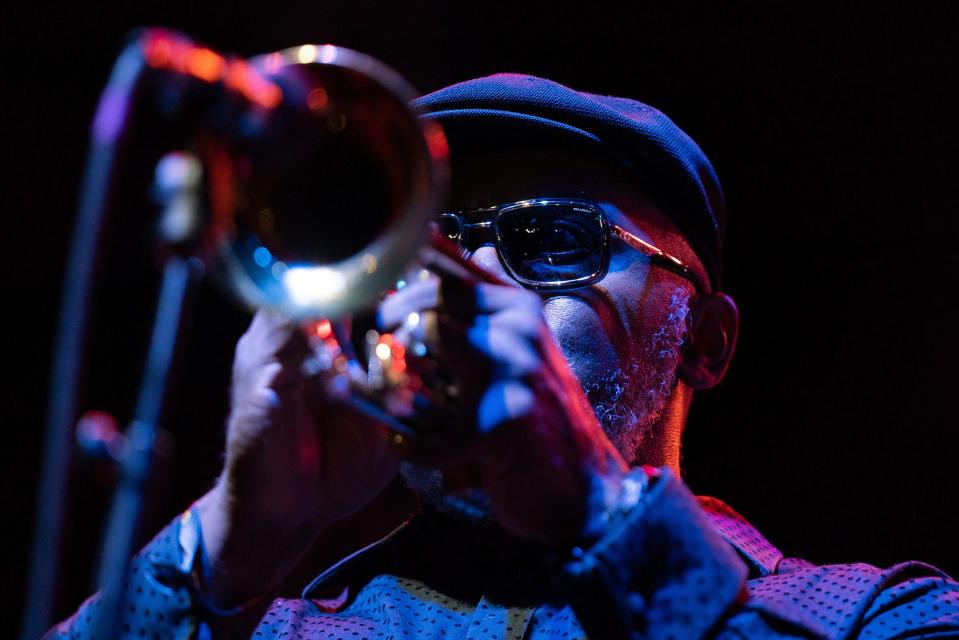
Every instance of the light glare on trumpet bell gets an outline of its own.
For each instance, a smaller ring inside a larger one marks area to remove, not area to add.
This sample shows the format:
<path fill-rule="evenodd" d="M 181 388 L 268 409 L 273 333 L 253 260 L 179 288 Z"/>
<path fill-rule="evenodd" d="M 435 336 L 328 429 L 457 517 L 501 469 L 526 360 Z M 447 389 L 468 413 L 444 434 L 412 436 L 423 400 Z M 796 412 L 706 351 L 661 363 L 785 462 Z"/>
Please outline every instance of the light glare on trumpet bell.
<path fill-rule="evenodd" d="M 296 305 L 305 307 L 318 304 L 327 303 L 338 299 L 343 295 L 346 285 L 344 275 L 330 267 L 290 267 L 282 276 L 283 285 L 291 301 Z"/>
<path fill-rule="evenodd" d="M 320 46 L 317 55 L 317 60 L 324 64 L 330 64 L 335 60 L 337 51 L 335 46 L 329 44 Z"/>
<path fill-rule="evenodd" d="M 297 51 L 297 61 L 303 64 L 308 64 L 314 62 L 317 56 L 317 49 L 314 45 L 308 44 L 300 47 Z"/>

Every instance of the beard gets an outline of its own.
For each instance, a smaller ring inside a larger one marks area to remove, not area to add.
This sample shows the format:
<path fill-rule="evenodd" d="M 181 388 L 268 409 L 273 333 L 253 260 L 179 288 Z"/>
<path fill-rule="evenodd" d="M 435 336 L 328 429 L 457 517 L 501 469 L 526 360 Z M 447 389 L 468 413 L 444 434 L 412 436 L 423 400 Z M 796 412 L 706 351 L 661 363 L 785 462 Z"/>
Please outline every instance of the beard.
<path fill-rule="evenodd" d="M 584 390 L 602 428 L 617 449 L 630 464 L 636 463 L 638 452 L 651 433 L 661 415 L 676 384 L 676 372 L 687 333 L 686 322 L 690 295 L 685 288 L 679 287 L 673 293 L 657 330 L 643 337 L 640 347 L 625 368 L 616 369 L 601 379 L 584 385 Z"/>
<path fill-rule="evenodd" d="M 632 359 L 625 367 L 616 369 L 602 378 L 583 384 L 584 391 L 604 432 L 628 463 L 635 464 L 638 454 L 665 408 L 676 383 L 676 371 L 687 334 L 686 325 L 690 295 L 684 287 L 677 287 L 664 311 L 657 330 L 644 336 Z M 494 523 L 488 496 L 480 489 L 461 490 L 451 495 L 445 491 L 442 472 L 436 469 L 423 467 L 404 461 L 400 468 L 400 474 L 408 486 L 418 493 L 423 504 L 445 514 L 475 522 Z"/>

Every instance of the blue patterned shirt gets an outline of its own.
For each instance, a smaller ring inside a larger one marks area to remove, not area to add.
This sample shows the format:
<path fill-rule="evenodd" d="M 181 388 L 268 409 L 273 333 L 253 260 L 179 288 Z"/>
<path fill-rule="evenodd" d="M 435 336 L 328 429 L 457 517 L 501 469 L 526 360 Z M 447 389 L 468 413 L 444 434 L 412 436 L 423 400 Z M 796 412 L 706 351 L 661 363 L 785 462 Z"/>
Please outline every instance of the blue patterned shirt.
<path fill-rule="evenodd" d="M 556 560 L 535 544 L 516 540 L 495 527 L 468 524 L 435 514 L 418 516 L 380 541 L 344 559 L 312 581 L 300 598 L 266 601 L 231 619 L 216 619 L 195 588 L 194 572 L 201 543 L 197 517 L 189 510 L 167 527 L 135 557 L 128 583 L 122 637 L 178 639 L 251 635 L 255 638 L 349 639 L 366 638 L 506 639 L 605 638 L 615 634 L 637 639 L 754 638 L 959 638 L 959 586 L 938 569 L 915 561 L 881 569 L 863 563 L 821 566 L 785 557 L 742 517 L 717 499 L 693 497 L 678 478 L 664 470 L 634 513 L 630 513 L 589 550 L 602 579 L 566 584 L 557 579 Z M 48 638 L 92 638 L 100 609 L 98 596 L 93 596 L 71 617 L 50 631 Z"/>

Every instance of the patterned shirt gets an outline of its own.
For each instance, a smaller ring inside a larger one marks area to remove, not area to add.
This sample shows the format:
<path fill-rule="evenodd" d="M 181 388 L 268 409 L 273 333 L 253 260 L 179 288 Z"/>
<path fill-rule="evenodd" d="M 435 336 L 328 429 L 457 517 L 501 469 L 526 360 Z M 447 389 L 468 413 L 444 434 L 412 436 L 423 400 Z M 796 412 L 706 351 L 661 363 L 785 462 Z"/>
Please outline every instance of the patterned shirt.
<path fill-rule="evenodd" d="M 717 499 L 692 496 L 680 480 L 665 469 L 640 504 L 618 522 L 586 553 L 592 569 L 587 580 L 564 580 L 560 562 L 536 544 L 515 539 L 495 526 L 469 523 L 437 514 L 420 514 L 382 540 L 342 560 L 315 579 L 297 599 L 276 599 L 245 611 L 231 619 L 218 619 L 196 588 L 195 570 L 202 545 L 197 516 L 190 510 L 167 527 L 134 558 L 126 590 L 122 638 L 179 638 L 236 637 L 238 628 L 255 638 L 324 639 L 390 638 L 495 639 L 612 638 L 686 639 L 705 638 L 959 638 L 959 585 L 934 567 L 914 561 L 883 569 L 864 564 L 816 566 L 800 559 L 786 558 L 741 516 Z M 71 617 L 48 632 L 48 638 L 93 638 L 99 621 L 99 597 L 94 595 Z"/>

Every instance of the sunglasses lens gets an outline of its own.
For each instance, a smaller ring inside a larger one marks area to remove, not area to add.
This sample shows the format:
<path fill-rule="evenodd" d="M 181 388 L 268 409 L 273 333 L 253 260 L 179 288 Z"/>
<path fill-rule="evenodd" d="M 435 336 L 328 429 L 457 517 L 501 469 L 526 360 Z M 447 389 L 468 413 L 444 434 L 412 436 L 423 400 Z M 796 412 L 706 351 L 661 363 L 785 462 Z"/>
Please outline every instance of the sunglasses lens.
<path fill-rule="evenodd" d="M 574 204 L 565 203 L 523 205 L 503 210 L 498 219 L 497 227 L 500 249 L 504 259 L 517 277 L 529 283 L 557 286 L 588 280 L 601 272 L 605 255 L 605 224 L 601 212 L 595 208 Z"/>

